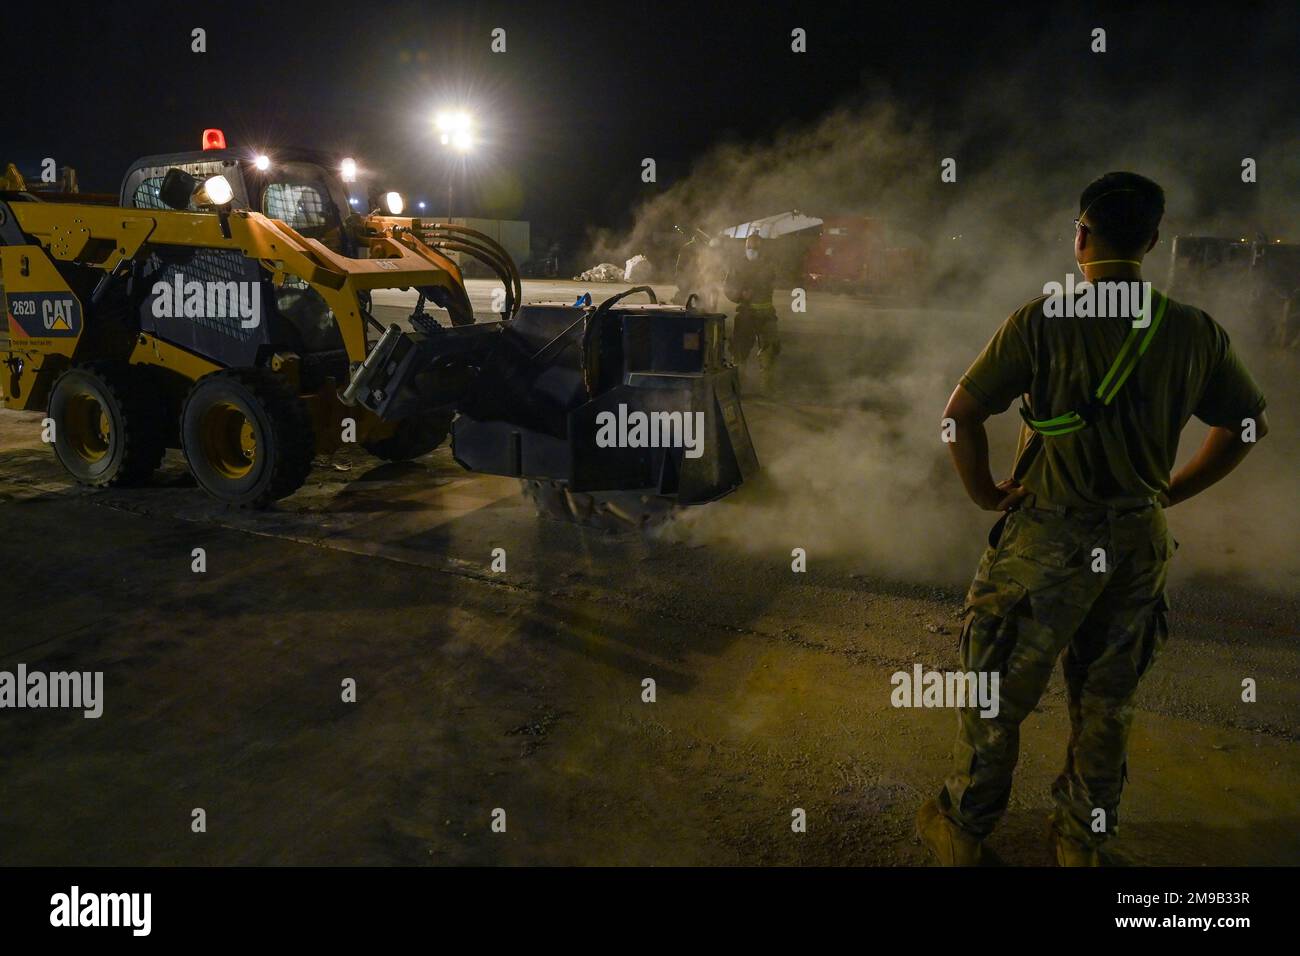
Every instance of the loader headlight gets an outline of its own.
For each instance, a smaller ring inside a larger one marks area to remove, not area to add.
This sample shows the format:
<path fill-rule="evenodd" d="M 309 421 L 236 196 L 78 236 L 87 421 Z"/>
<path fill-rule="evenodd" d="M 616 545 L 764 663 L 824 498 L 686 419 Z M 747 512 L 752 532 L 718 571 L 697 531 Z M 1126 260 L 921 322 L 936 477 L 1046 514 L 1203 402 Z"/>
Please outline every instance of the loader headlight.
<path fill-rule="evenodd" d="M 181 169 L 173 166 L 165 175 L 159 189 L 159 197 L 165 206 L 175 210 L 228 205 L 233 199 L 233 187 L 223 175 L 217 175 L 202 181 Z"/>
<path fill-rule="evenodd" d="M 201 188 L 195 197 L 196 203 L 200 205 L 214 205 L 221 206 L 230 203 L 233 198 L 233 188 L 227 179 L 221 175 L 217 175 L 205 180 Z"/>
<path fill-rule="evenodd" d="M 384 198 L 385 204 L 390 214 L 394 216 L 400 215 L 404 208 L 404 201 L 400 193 L 393 191 L 386 193 Z"/>

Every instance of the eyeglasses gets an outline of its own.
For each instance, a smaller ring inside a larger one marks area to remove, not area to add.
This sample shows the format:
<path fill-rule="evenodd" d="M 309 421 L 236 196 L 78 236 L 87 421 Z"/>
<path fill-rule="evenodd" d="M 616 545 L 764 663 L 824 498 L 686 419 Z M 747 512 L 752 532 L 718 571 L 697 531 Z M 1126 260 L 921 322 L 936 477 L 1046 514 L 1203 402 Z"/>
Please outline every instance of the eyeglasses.
<path fill-rule="evenodd" d="M 1099 201 L 1111 195 L 1122 193 L 1132 193 L 1138 191 L 1130 188 L 1122 188 L 1108 191 L 1093 199 L 1081 213 L 1079 218 L 1072 220 L 1076 230 L 1081 226 L 1087 228 L 1087 224 L 1082 221 L 1082 217 Z"/>

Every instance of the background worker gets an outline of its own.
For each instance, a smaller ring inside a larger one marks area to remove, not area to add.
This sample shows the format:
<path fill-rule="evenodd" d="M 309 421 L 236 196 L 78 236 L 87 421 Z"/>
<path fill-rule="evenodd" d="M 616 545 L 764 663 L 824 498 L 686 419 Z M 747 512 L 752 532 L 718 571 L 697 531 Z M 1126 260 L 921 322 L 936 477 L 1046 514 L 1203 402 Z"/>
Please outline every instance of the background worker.
<path fill-rule="evenodd" d="M 731 342 L 733 356 L 738 367 L 742 369 L 756 346 L 761 388 L 770 389 L 775 360 L 780 350 L 776 313 L 772 302 L 775 266 L 763 252 L 764 240 L 755 232 L 746 237 L 744 258 L 728 274 L 724 287 L 724 294 L 737 305 Z"/>

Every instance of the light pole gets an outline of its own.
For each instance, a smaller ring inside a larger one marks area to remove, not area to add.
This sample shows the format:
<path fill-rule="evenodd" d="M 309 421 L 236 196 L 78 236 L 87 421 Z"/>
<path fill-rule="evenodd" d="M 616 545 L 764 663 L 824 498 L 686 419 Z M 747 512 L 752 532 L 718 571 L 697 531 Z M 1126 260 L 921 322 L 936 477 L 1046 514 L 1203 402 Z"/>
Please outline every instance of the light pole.
<path fill-rule="evenodd" d="M 447 150 L 449 159 L 448 168 L 448 220 L 452 218 L 454 210 L 454 181 L 458 158 L 463 166 L 465 156 L 475 145 L 473 117 L 464 110 L 440 111 L 435 118 L 435 124 L 440 136 L 440 142 Z"/>

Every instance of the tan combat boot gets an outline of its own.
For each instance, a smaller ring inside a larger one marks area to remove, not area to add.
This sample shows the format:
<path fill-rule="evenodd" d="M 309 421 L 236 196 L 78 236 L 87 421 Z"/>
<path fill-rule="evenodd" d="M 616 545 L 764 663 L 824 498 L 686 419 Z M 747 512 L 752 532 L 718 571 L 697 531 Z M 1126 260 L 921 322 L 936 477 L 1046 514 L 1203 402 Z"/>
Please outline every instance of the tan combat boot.
<path fill-rule="evenodd" d="M 1063 835 L 1053 826 L 1050 838 L 1057 864 L 1062 867 L 1101 867 L 1099 850 L 1080 843 Z"/>
<path fill-rule="evenodd" d="M 989 861 L 981 841 L 960 828 L 943 814 L 936 800 L 932 798 L 926 801 L 918 811 L 916 833 L 921 842 L 929 849 L 941 866 L 974 866 L 987 865 Z"/>

